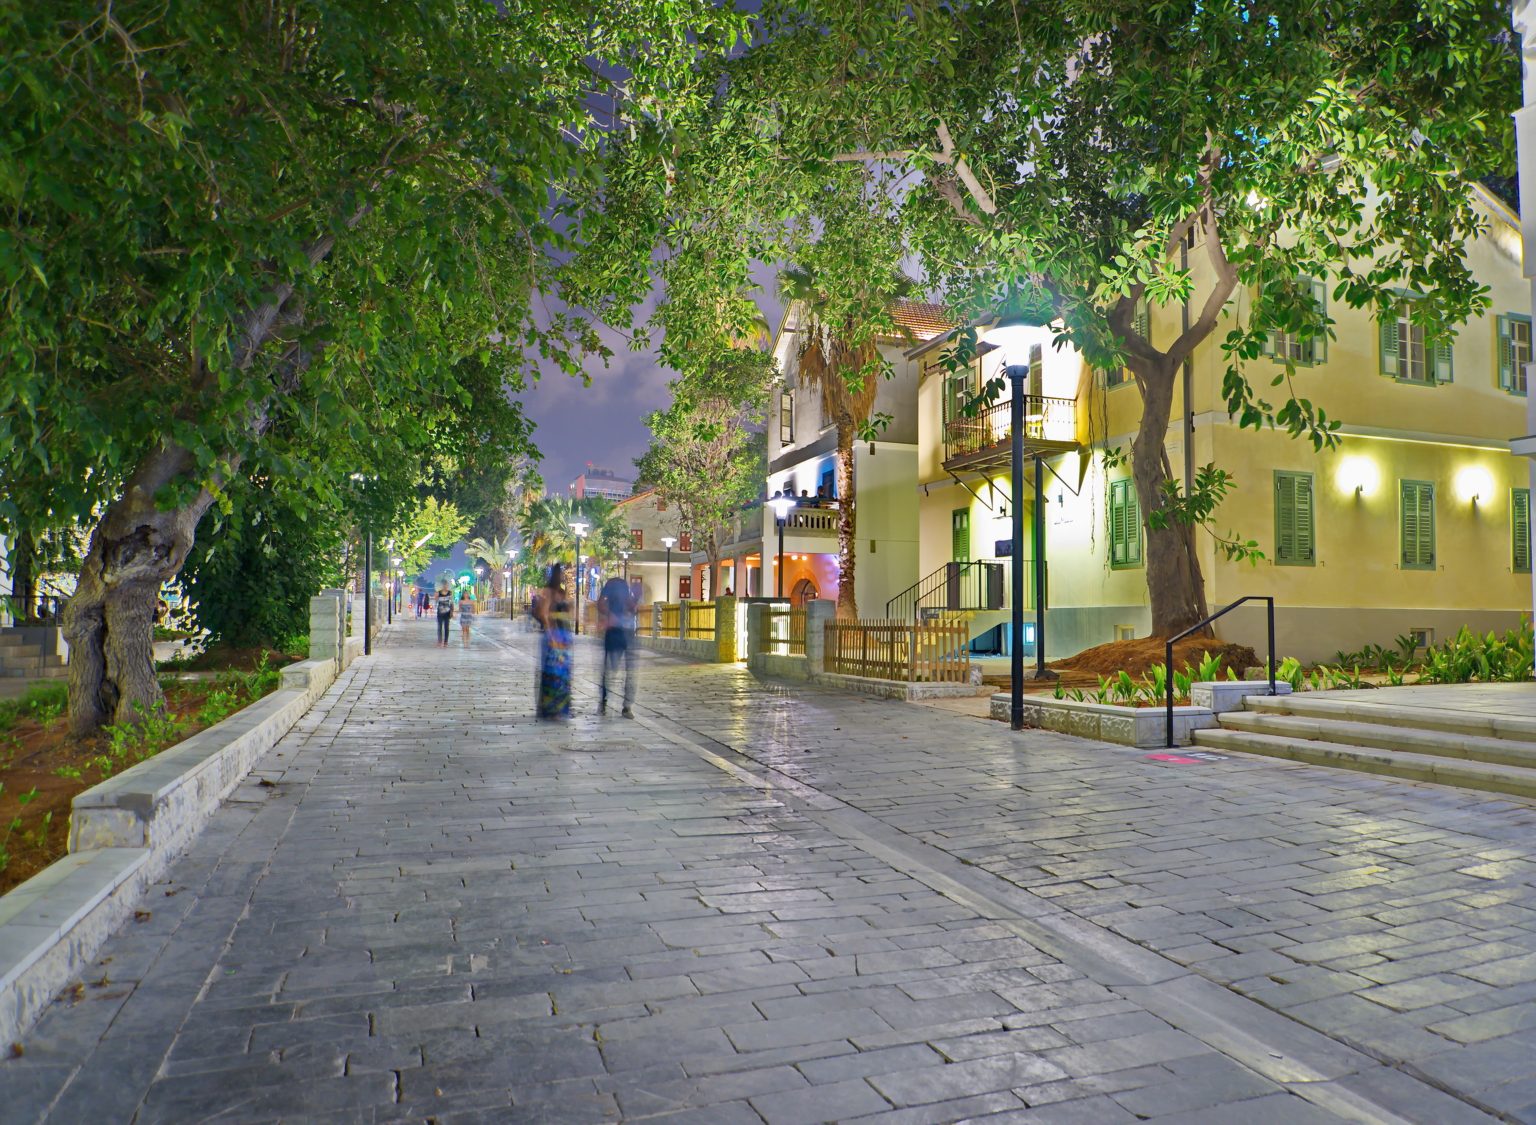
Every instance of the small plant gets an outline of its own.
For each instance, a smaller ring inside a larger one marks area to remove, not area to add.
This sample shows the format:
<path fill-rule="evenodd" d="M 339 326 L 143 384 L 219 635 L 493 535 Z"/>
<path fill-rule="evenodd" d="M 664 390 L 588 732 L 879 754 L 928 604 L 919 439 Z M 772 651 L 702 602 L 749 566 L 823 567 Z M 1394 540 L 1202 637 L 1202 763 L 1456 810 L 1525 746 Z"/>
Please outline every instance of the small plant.
<path fill-rule="evenodd" d="M 1298 691 L 1302 689 L 1304 678 L 1304 672 L 1300 661 L 1293 657 L 1287 657 L 1282 659 L 1278 668 L 1274 672 L 1274 678 L 1286 682 L 1291 686 L 1293 691 Z"/>
<path fill-rule="evenodd" d="M 55 775 L 64 779 L 78 781 L 82 779 L 83 775 L 83 771 L 77 767 L 65 765 L 58 767 L 53 771 Z"/>

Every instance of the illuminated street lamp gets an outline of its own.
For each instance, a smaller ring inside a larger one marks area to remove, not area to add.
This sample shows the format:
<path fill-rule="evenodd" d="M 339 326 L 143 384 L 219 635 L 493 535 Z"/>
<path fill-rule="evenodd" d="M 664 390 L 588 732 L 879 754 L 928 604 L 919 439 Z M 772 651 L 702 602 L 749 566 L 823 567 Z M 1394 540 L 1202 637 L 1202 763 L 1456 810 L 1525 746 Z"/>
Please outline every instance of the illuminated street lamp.
<path fill-rule="evenodd" d="M 392 617 L 395 606 L 396 596 L 396 584 L 400 577 L 400 568 L 403 561 L 400 556 L 391 556 L 391 572 L 389 578 L 389 589 L 387 606 L 388 610 L 387 617 L 387 622 L 392 624 Z"/>
<path fill-rule="evenodd" d="M 588 525 L 583 521 L 572 521 L 570 524 L 575 536 L 576 572 L 576 599 L 575 603 L 576 619 L 575 633 L 581 634 L 582 561 L 581 548 L 583 538 L 588 530 Z"/>
<path fill-rule="evenodd" d="M 784 531 L 789 511 L 796 505 L 795 498 L 781 494 L 769 500 L 768 503 L 775 513 L 778 542 L 777 581 L 777 595 L 781 600 L 784 596 Z"/>
<path fill-rule="evenodd" d="M 671 555 L 672 550 L 677 541 L 676 537 L 666 536 L 661 539 L 666 549 L 666 582 L 663 600 L 670 602 L 672 589 L 670 577 Z"/>
<path fill-rule="evenodd" d="M 1010 725 L 1013 730 L 1023 729 L 1023 603 L 1024 599 L 1023 550 L 1023 489 L 1025 413 L 1031 351 L 1042 346 L 1047 330 L 1036 320 L 1017 314 L 1003 316 L 986 334 L 988 343 L 1001 348 L 1005 373 L 1011 384 L 1010 421 L 1011 453 L 1011 592 L 1012 596 L 1010 668 Z M 1044 511 L 1042 457 L 1035 455 L 1034 553 L 1035 611 L 1036 680 L 1046 678 L 1045 658 Z"/>
<path fill-rule="evenodd" d="M 620 554 L 623 561 L 624 580 L 627 586 L 629 580 L 629 560 L 631 552 L 627 550 L 621 550 Z"/>

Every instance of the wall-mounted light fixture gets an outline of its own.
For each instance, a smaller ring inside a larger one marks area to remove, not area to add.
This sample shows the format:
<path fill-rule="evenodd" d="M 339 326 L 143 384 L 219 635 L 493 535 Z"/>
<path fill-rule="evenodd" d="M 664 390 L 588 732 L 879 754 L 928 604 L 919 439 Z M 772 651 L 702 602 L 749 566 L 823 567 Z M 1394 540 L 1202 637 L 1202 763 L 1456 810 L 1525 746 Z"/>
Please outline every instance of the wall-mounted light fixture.
<path fill-rule="evenodd" d="M 1373 494 L 1379 485 L 1380 473 L 1378 465 L 1372 458 L 1362 455 L 1355 455 L 1344 458 L 1340 463 L 1336 478 L 1340 491 L 1353 494 L 1357 498 Z"/>
<path fill-rule="evenodd" d="M 1475 510 L 1479 503 L 1490 500 L 1494 493 L 1494 483 L 1491 473 L 1482 465 L 1469 465 L 1458 470 L 1455 480 L 1456 491 L 1463 502 L 1469 503 Z"/>

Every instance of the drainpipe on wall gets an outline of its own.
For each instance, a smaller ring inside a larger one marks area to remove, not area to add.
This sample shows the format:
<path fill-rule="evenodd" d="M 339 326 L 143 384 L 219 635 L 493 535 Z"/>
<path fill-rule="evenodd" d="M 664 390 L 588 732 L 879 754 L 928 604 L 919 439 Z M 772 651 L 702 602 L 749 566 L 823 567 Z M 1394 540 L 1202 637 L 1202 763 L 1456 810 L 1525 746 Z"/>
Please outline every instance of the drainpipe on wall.
<path fill-rule="evenodd" d="M 1532 285 L 1532 305 L 1536 309 L 1536 0 L 1514 0 L 1512 23 L 1521 41 L 1523 107 L 1514 114 L 1516 124 L 1523 272 Z M 1526 403 L 1526 435 L 1510 441 L 1511 451 L 1517 455 L 1536 459 L 1536 397 L 1528 397 Z M 1536 617 L 1536 570 L 1532 570 L 1532 606 Z M 1536 460 L 1528 466 L 1531 484 L 1536 492 Z M 1527 386 L 1534 374 L 1536 364 L 1527 364 Z"/>

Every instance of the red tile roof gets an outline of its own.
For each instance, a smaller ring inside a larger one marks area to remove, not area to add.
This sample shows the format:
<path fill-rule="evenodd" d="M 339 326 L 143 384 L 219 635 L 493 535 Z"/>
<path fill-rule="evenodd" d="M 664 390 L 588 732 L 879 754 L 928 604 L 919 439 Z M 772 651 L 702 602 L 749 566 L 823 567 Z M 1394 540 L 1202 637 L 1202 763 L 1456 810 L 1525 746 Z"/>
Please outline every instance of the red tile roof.
<path fill-rule="evenodd" d="M 904 300 L 897 300 L 892 307 L 893 317 L 897 324 L 906 329 L 917 341 L 925 341 L 949 331 L 956 325 L 947 315 L 941 305 Z"/>

